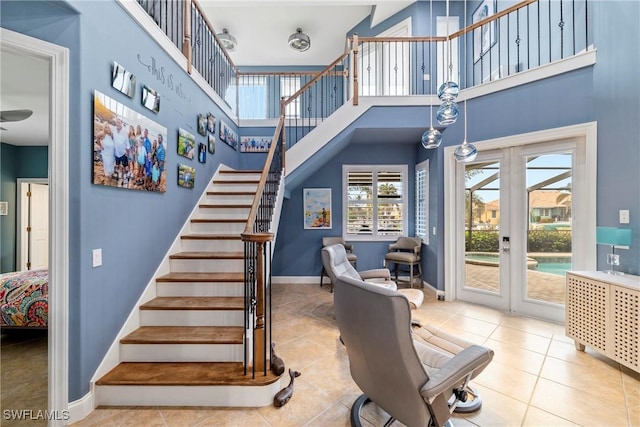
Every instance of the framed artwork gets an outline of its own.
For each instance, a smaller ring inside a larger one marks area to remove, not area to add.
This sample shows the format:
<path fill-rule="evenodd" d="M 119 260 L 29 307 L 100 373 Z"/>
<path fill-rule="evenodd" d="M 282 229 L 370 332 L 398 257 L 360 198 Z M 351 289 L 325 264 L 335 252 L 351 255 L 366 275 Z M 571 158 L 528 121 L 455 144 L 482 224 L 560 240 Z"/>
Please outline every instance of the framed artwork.
<path fill-rule="evenodd" d="M 240 152 L 268 152 L 270 148 L 272 140 L 272 136 L 242 136 L 240 139 Z"/>
<path fill-rule="evenodd" d="M 303 190 L 303 203 L 304 225 L 304 229 L 332 229 L 331 188 L 308 188 Z"/>
<path fill-rule="evenodd" d="M 7 201 L 4 201 L 0 202 L 0 215 L 8 215 L 8 203 Z"/>
<path fill-rule="evenodd" d="M 178 185 L 185 188 L 194 188 L 195 178 L 195 167 L 187 166 L 189 165 L 179 164 L 178 167 Z"/>
<path fill-rule="evenodd" d="M 178 134 L 178 138 L 177 151 L 178 155 L 182 156 L 189 159 L 193 159 L 195 150 L 195 136 L 187 131 L 179 127 Z"/>
<path fill-rule="evenodd" d="M 473 41 L 474 63 L 480 60 L 480 59 L 485 53 L 489 52 L 490 48 L 496 43 L 496 32 L 495 28 L 496 24 L 495 21 L 473 30 Z M 495 12 L 495 0 L 483 0 L 478 8 L 473 12 L 472 21 L 474 24 L 488 17 L 492 16 Z"/>
<path fill-rule="evenodd" d="M 215 133 L 216 127 L 216 119 L 214 115 L 210 113 L 207 116 L 207 129 L 209 133 Z"/>
<path fill-rule="evenodd" d="M 206 163 L 206 159 L 207 147 L 204 143 L 199 143 L 198 148 L 198 161 L 201 163 Z"/>
<path fill-rule="evenodd" d="M 208 137 L 208 150 L 210 154 L 215 154 L 215 134 L 209 134 Z"/>
<path fill-rule="evenodd" d="M 207 117 L 202 114 L 198 114 L 197 123 L 197 131 L 199 135 L 206 136 L 207 134 Z"/>
<path fill-rule="evenodd" d="M 167 128 L 96 90 L 94 94 L 93 153 L 93 184 L 135 190 L 166 192 L 166 152 Z"/>
<path fill-rule="evenodd" d="M 160 96 L 156 91 L 145 85 L 143 85 L 142 90 L 142 97 L 141 101 L 143 106 L 148 109 L 154 112 L 154 113 L 158 113 L 160 109 Z"/>
<path fill-rule="evenodd" d="M 113 62 L 112 73 L 112 87 L 116 89 L 132 99 L 135 93 L 136 79 L 134 75 L 126 70 L 125 68 L 116 62 Z"/>
<path fill-rule="evenodd" d="M 238 145 L 238 136 L 225 122 L 221 120 L 220 123 L 220 128 L 219 135 L 220 139 L 230 146 L 236 150 Z"/>

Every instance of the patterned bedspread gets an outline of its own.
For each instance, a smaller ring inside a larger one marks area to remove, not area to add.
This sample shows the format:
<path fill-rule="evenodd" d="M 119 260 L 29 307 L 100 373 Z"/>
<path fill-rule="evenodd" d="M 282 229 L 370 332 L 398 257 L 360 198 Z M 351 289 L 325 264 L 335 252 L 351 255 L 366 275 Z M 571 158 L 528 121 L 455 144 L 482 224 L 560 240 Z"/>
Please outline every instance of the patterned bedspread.
<path fill-rule="evenodd" d="M 48 321 L 48 269 L 7 273 L 0 275 L 0 326 L 15 327 L 47 327 Z"/>

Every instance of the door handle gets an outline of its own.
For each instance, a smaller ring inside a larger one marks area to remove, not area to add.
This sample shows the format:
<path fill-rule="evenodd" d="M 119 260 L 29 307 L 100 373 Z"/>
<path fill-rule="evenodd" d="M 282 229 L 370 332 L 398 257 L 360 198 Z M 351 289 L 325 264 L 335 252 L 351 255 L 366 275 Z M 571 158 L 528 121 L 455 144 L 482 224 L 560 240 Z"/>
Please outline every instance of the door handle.
<path fill-rule="evenodd" d="M 508 236 L 503 236 L 502 239 L 502 252 L 505 253 L 509 253 L 510 251 L 510 237 Z"/>

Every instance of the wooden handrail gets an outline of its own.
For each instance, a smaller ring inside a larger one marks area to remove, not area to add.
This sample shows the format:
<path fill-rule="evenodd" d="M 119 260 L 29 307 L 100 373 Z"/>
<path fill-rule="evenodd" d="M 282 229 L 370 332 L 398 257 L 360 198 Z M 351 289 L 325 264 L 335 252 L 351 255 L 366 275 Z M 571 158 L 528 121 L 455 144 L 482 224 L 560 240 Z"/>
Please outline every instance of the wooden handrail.
<path fill-rule="evenodd" d="M 424 37 L 362 37 L 358 36 L 358 43 L 373 42 L 443 42 L 447 41 L 447 36 L 442 36 L 434 37 L 436 36 Z"/>
<path fill-rule="evenodd" d="M 191 0 L 198 11 L 201 17 L 211 32 L 215 40 L 221 48 L 221 50 L 227 60 L 230 64 L 236 74 L 238 72 L 237 68 L 228 54 L 226 50 L 217 36 L 216 32 L 212 24 L 210 23 L 202 9 L 197 0 Z"/>
<path fill-rule="evenodd" d="M 333 67 L 334 67 L 347 56 L 348 56 L 349 52 L 346 52 L 341 55 L 329 65 L 315 77 L 306 84 L 300 89 L 296 92 L 287 98 L 284 102 L 284 106 L 289 104 L 298 97 L 321 78 L 329 73 Z"/>
<path fill-rule="evenodd" d="M 261 175 L 253 202 L 249 214 L 246 226 L 242 234 L 242 239 L 245 240 L 245 235 L 249 236 L 253 234 L 253 228 L 256 216 L 264 189 L 268 176 L 270 167 L 278 145 L 277 142 L 284 125 L 284 116 L 281 115 L 273 137 L 271 145 Z"/>
<path fill-rule="evenodd" d="M 322 71 L 257 71 L 253 72 L 243 71 L 237 71 L 237 74 L 241 76 L 244 75 L 277 76 L 283 76 L 304 75 L 309 75 L 314 76 Z M 335 75 L 341 75 L 341 72 L 334 72 Z"/>
<path fill-rule="evenodd" d="M 525 0 L 523 1 L 503 10 L 492 15 L 449 35 L 449 40 L 463 35 L 491 22 L 498 20 L 499 18 L 519 9 L 527 6 L 530 4 L 538 2 L 538 0 Z"/>

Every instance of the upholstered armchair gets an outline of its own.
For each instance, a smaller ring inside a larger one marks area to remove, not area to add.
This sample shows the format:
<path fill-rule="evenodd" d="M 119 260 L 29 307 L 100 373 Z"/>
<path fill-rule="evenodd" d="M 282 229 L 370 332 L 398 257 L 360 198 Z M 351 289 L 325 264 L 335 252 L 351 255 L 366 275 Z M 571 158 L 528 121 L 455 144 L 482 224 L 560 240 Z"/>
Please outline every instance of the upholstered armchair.
<path fill-rule="evenodd" d="M 322 248 L 332 245 L 337 244 L 341 244 L 345 249 L 347 258 L 350 263 L 357 269 L 357 255 L 353 251 L 353 246 L 345 242 L 345 240 L 341 237 L 322 237 Z M 327 274 L 324 264 L 321 273 L 320 284 L 321 288 L 323 284 L 323 279 Z M 333 292 L 333 284 L 331 281 L 331 292 Z"/>
<path fill-rule="evenodd" d="M 398 269 L 401 264 L 409 267 L 409 283 L 412 288 L 415 278 L 422 278 L 421 264 L 420 260 L 422 240 L 418 237 L 399 237 L 395 243 L 389 245 L 389 251 L 385 256 L 385 267 L 388 267 L 389 263 L 393 263 L 394 265 L 395 281 L 399 283 L 398 278 Z M 418 272 L 416 275 L 414 269 L 417 265 Z M 423 287 L 422 280 L 421 281 L 421 287 Z"/>

